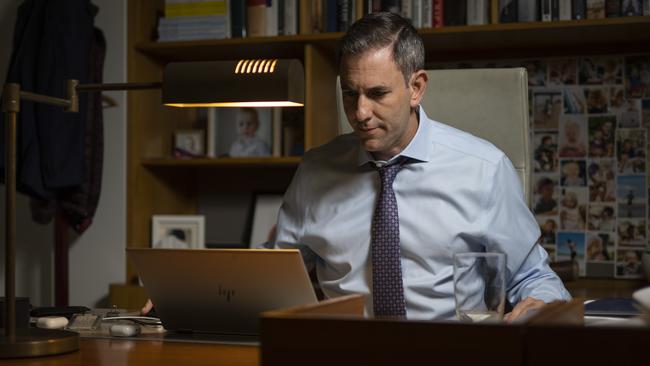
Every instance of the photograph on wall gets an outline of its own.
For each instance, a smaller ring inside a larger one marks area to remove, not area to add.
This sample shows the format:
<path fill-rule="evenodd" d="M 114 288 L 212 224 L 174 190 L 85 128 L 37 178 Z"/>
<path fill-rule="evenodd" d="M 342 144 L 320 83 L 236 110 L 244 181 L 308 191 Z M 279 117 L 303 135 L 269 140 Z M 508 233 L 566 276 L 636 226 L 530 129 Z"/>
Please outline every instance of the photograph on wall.
<path fill-rule="evenodd" d="M 616 223 L 615 206 L 612 204 L 596 204 L 593 203 L 589 204 L 587 222 L 587 230 L 612 233 L 616 231 Z"/>
<path fill-rule="evenodd" d="M 577 63 L 575 58 L 569 58 L 567 59 L 560 59 L 550 60 L 547 62 L 548 76 L 548 86 L 555 86 L 572 85 L 577 83 Z"/>
<path fill-rule="evenodd" d="M 586 260 L 592 262 L 614 261 L 615 249 L 613 234 L 588 232 L 586 238 L 587 243 L 586 250 Z"/>
<path fill-rule="evenodd" d="M 576 186 L 581 187 L 586 186 L 586 165 L 584 159 L 574 160 L 576 159 L 563 159 L 561 162 L 561 186 L 569 187 Z"/>
<path fill-rule="evenodd" d="M 641 127 L 645 128 L 646 130 L 650 128 L 650 99 L 642 99 L 640 103 L 641 105 Z"/>
<path fill-rule="evenodd" d="M 622 64 L 620 58 L 616 57 L 583 57 L 579 59 L 579 83 L 585 85 L 616 84 L 621 84 L 623 79 Z"/>
<path fill-rule="evenodd" d="M 557 177 L 550 175 L 538 175 L 534 177 L 535 183 L 535 187 L 533 201 L 533 211 L 535 215 L 539 215 L 550 216 L 558 214 L 558 206 Z"/>
<path fill-rule="evenodd" d="M 556 257 L 556 261 L 562 261 L 573 260 L 577 262 L 579 266 L 579 274 L 584 276 L 585 268 L 584 264 L 585 254 L 585 233 L 581 232 L 560 232 L 558 235 L 558 239 Z"/>
<path fill-rule="evenodd" d="M 615 162 L 613 159 L 589 159 L 587 167 L 589 198 L 589 202 L 612 202 L 616 201 L 616 193 L 615 170 L 614 166 Z"/>
<path fill-rule="evenodd" d="M 650 55 L 645 55 L 643 56 L 629 56 L 625 58 L 626 75 L 625 79 L 626 93 L 627 98 L 650 98 Z"/>
<path fill-rule="evenodd" d="M 617 85 L 609 87 L 609 106 L 608 110 L 613 114 L 620 114 L 626 109 L 627 105 L 627 100 L 625 97 L 625 91 L 622 85 Z"/>
<path fill-rule="evenodd" d="M 589 140 L 589 157 L 593 158 L 610 157 L 614 157 L 615 145 L 615 138 L 616 116 L 610 115 L 606 115 L 602 116 L 591 116 L 588 118 Z"/>
<path fill-rule="evenodd" d="M 646 138 L 646 130 L 642 129 L 617 129 L 617 152 L 618 174 L 645 174 L 645 160 Z"/>
<path fill-rule="evenodd" d="M 586 101 L 582 87 L 565 87 L 563 95 L 564 95 L 563 102 L 563 110 L 565 114 L 581 114 L 586 113 L 587 108 Z"/>
<path fill-rule="evenodd" d="M 540 131 L 533 133 L 534 159 L 534 172 L 555 173 L 558 171 L 558 135 L 557 131 L 539 132 Z"/>
<path fill-rule="evenodd" d="M 619 176 L 617 178 L 618 218 L 627 218 L 646 217 L 646 187 L 645 176 Z"/>
<path fill-rule="evenodd" d="M 570 231 L 581 230 L 585 230 L 586 225 L 587 203 L 587 195 L 586 188 L 567 187 L 561 189 L 560 210 L 560 229 Z"/>
<path fill-rule="evenodd" d="M 272 108 L 212 108 L 216 120 L 214 136 L 210 136 L 215 140 L 215 153 L 217 157 L 266 157 L 271 156 L 272 150 Z"/>
<path fill-rule="evenodd" d="M 586 157 L 587 151 L 587 125 L 585 116 L 571 115 L 563 115 L 560 120 L 559 149 L 558 153 L 560 158 L 582 158 Z"/>
<path fill-rule="evenodd" d="M 619 246 L 639 247 L 643 249 L 646 245 L 646 222 L 645 218 L 619 218 L 618 223 L 618 240 Z"/>
<path fill-rule="evenodd" d="M 559 120 L 562 109 L 562 93 L 558 91 L 546 91 L 542 92 L 533 92 L 533 102 L 534 116 L 533 125 L 535 129 L 557 129 L 559 124 Z"/>
<path fill-rule="evenodd" d="M 546 86 L 546 78 L 547 74 L 545 61 L 541 60 L 526 60 L 521 63 L 521 66 L 527 70 L 528 78 L 528 86 Z"/>
<path fill-rule="evenodd" d="M 541 233 L 540 244 L 545 245 L 552 245 L 556 243 L 556 237 L 558 226 L 557 217 L 552 216 L 548 216 L 538 215 L 536 219 L 540 227 Z"/>
<path fill-rule="evenodd" d="M 643 251 L 641 250 L 630 248 L 619 248 L 616 253 L 616 277 L 623 278 L 641 278 L 643 274 L 641 258 Z"/>
<path fill-rule="evenodd" d="M 607 87 L 589 87 L 583 89 L 586 102 L 587 113 L 592 114 L 600 114 L 608 112 L 609 100 L 608 96 Z"/>
<path fill-rule="evenodd" d="M 640 104 L 641 100 L 637 99 L 631 99 L 626 101 L 623 108 L 619 113 L 619 127 L 624 128 L 636 128 L 640 127 L 641 117 L 641 111 Z"/>

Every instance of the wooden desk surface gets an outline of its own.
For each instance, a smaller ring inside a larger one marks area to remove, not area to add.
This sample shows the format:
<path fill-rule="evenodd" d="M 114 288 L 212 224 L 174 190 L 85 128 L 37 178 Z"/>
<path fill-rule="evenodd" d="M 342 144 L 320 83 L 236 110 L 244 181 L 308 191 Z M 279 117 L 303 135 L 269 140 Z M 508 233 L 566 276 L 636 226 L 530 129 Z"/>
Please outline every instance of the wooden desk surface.
<path fill-rule="evenodd" d="M 3 366 L 18 365 L 23 366 L 30 365 L 48 366 L 125 365 L 155 365 L 159 366 L 198 365 L 238 365 L 247 366 L 260 364 L 260 351 L 258 346 L 248 346 L 152 341 L 146 340 L 98 339 L 89 338 L 81 338 L 79 351 L 67 354 L 47 357 L 5 360 L 0 361 Z"/>

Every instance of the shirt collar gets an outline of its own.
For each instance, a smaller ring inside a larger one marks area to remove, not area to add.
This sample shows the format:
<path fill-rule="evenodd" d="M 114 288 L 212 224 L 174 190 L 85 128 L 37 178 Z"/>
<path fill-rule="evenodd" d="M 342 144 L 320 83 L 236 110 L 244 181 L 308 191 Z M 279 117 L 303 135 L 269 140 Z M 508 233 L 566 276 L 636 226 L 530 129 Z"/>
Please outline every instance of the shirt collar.
<path fill-rule="evenodd" d="M 361 166 L 368 163 L 372 163 L 381 166 L 392 163 L 396 159 L 401 156 L 408 157 L 414 162 L 424 162 L 429 161 L 433 147 L 431 135 L 432 133 L 432 121 L 429 119 L 421 106 L 419 106 L 418 109 L 419 121 L 415 136 L 401 153 L 393 157 L 388 161 L 383 161 L 375 160 L 369 152 L 362 148 L 361 144 L 358 145 L 358 165 Z"/>

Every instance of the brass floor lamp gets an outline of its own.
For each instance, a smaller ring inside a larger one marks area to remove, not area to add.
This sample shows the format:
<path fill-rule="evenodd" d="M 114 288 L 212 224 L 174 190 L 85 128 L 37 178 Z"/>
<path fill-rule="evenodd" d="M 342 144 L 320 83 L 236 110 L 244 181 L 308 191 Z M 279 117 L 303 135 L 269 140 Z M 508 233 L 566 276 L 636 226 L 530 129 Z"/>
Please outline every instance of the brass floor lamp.
<path fill-rule="evenodd" d="M 75 80 L 66 80 L 66 99 L 37 94 L 20 90 L 20 84 L 5 84 L 2 102 L 2 110 L 5 114 L 5 186 L 5 225 L 5 329 L 0 338 L 0 358 L 36 357 L 71 352 L 79 349 L 79 336 L 76 332 L 34 328 L 16 329 L 15 275 L 16 231 L 17 116 L 21 101 L 26 101 L 61 106 L 68 112 L 78 112 L 78 93 L 122 90 L 162 89 L 162 104 L 174 107 L 296 107 L 304 105 L 304 70 L 299 60 L 254 60 L 171 63 L 166 66 L 163 75 L 163 83 L 80 84 Z"/>

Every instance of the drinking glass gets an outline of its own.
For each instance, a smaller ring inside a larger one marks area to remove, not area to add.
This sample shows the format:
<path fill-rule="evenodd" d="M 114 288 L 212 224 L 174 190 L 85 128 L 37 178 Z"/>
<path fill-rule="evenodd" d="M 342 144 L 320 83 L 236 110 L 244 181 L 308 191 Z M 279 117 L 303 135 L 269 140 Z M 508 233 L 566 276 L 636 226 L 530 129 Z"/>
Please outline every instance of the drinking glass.
<path fill-rule="evenodd" d="M 505 270 L 506 256 L 502 253 L 472 253 L 454 253 L 453 262 L 453 278 L 456 316 L 460 321 L 471 322 L 495 322 L 503 319 L 505 303 Z"/>

